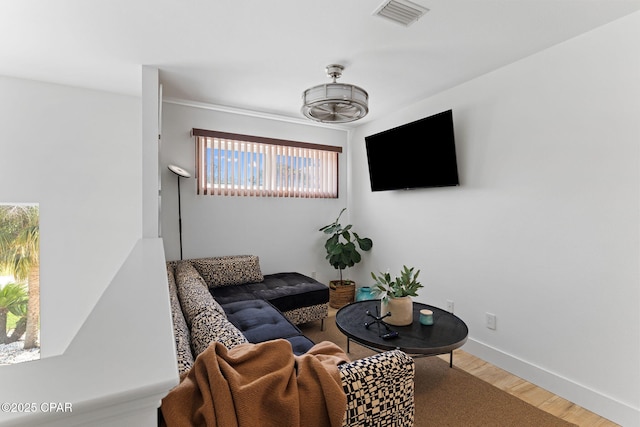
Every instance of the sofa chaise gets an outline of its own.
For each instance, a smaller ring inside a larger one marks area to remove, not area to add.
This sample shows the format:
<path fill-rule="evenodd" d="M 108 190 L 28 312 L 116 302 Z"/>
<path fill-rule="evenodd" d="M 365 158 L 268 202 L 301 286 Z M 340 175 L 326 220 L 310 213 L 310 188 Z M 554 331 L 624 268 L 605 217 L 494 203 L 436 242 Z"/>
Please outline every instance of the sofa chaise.
<path fill-rule="evenodd" d="M 167 262 L 167 273 L 179 375 L 182 380 L 189 371 L 198 355 L 213 343 L 220 343 L 229 349 L 243 343 L 260 343 L 271 340 L 282 339 L 288 340 L 295 355 L 305 354 L 315 343 L 305 336 L 296 325 L 314 321 L 323 322 L 328 314 L 329 291 L 326 285 L 299 273 L 262 274 L 257 255 L 214 257 Z M 399 349 L 338 365 L 342 387 L 348 399 L 343 426 L 413 426 L 414 408 L 413 396 L 414 386 L 414 361 Z"/>

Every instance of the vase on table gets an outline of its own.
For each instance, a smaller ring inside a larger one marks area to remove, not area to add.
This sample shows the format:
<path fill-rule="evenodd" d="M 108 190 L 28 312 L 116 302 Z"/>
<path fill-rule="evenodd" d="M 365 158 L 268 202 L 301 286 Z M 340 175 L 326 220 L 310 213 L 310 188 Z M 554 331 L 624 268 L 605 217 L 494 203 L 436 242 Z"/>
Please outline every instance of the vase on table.
<path fill-rule="evenodd" d="M 385 323 L 396 326 L 405 326 L 410 325 L 413 321 L 413 303 L 411 297 L 407 296 L 402 297 L 394 297 L 396 298 L 389 297 L 387 302 L 381 299 L 381 310 L 380 315 L 383 316 L 389 312 L 392 314 L 384 319 Z"/>

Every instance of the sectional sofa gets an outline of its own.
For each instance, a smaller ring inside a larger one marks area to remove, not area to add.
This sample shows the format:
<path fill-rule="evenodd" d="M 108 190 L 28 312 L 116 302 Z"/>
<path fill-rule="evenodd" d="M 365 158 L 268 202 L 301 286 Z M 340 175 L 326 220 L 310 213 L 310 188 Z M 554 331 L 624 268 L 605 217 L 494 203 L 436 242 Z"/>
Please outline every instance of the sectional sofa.
<path fill-rule="evenodd" d="M 283 338 L 290 342 L 293 353 L 299 355 L 308 351 L 314 344 L 296 325 L 309 322 L 324 322 L 328 312 L 329 292 L 326 285 L 299 273 L 262 274 L 257 256 L 245 255 L 194 259 L 167 262 L 167 273 L 175 338 L 178 372 L 183 379 L 198 356 L 213 342 L 220 342 L 229 349 L 241 343 L 256 343 Z M 394 350 L 339 365 L 343 389 L 347 397 L 343 426 L 413 426 L 414 408 L 413 396 L 414 386 L 414 361 L 402 351 Z"/>

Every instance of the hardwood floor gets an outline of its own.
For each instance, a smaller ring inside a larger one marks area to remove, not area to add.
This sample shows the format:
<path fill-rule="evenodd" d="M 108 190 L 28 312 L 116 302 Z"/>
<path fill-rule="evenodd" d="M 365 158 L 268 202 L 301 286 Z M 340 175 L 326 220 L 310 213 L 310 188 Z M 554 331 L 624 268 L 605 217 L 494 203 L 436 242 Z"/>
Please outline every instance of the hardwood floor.
<path fill-rule="evenodd" d="M 458 348 L 454 353 L 454 362 L 455 366 L 513 395 L 530 404 L 569 422 L 576 424 L 581 427 L 614 427 L 618 425 L 550 392 L 490 364 Z M 441 358 L 448 362 L 450 355 L 442 355 Z"/>

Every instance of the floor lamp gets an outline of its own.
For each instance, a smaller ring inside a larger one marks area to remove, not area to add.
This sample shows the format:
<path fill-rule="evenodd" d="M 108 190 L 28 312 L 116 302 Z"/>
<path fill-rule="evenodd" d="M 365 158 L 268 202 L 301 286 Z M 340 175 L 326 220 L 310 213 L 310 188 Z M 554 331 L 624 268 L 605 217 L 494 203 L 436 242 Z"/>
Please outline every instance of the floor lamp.
<path fill-rule="evenodd" d="M 191 174 L 182 168 L 178 166 L 174 165 L 169 165 L 168 168 L 170 171 L 177 175 L 178 183 L 178 187 L 179 223 L 180 248 L 180 259 L 183 260 L 182 243 L 182 234 L 181 213 L 181 200 L 180 195 L 181 197 L 180 184 L 180 178 L 190 178 Z"/>

